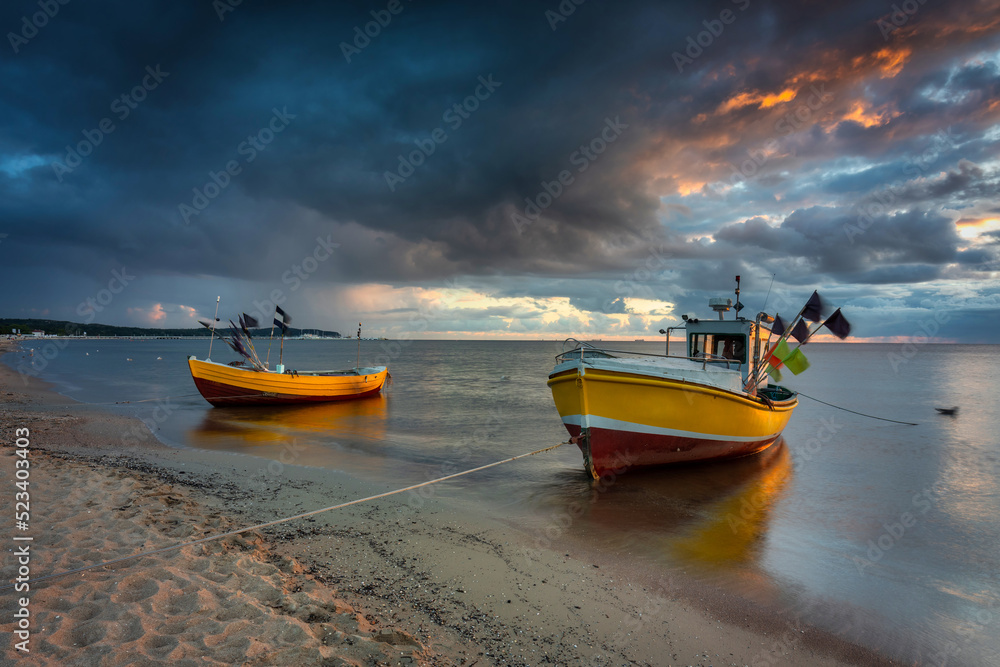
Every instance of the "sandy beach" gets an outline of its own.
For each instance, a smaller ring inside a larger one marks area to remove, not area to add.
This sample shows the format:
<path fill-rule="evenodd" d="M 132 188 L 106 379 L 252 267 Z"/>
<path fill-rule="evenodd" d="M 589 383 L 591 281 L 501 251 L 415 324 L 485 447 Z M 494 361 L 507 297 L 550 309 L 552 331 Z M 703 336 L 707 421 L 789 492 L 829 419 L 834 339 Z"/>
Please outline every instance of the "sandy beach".
<path fill-rule="evenodd" d="M 495 517 L 472 513 L 455 500 L 430 495 L 419 509 L 395 496 L 248 533 L 32 584 L 27 592 L 4 591 L 0 606 L 4 664 L 43 665 L 280 665 L 892 665 L 871 652 L 800 624 L 793 609 L 760 606 L 679 576 L 657 579 L 617 554 L 589 552 L 584 545 L 553 544 L 552 550 L 537 550 L 530 534 Z M 122 438 L 144 424 L 72 402 L 37 380 L 24 381 L 15 370 L 0 364 L 0 426 L 4 447 L 2 467 L 9 505 L 2 523 L 7 542 L 1 570 L 5 584 L 19 576 L 16 549 L 30 543 L 30 577 L 42 576 L 176 544 L 387 491 L 328 470 L 290 465 L 250 489 L 246 482 L 263 463 L 254 457 L 163 446 L 151 436 Z M 29 430 L 30 529 L 19 532 L 14 523 L 17 428 Z M 19 651 L 16 614 L 27 597 L 31 652 Z M 31 536 L 31 543 L 11 541 L 14 534 Z"/>

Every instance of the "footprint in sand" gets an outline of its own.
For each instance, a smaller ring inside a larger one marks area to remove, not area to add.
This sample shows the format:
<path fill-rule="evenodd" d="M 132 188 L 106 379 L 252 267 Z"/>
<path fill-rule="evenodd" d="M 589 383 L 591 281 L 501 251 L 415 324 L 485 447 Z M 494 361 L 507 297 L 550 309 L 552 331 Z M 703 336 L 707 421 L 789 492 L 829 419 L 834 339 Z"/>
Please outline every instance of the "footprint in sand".
<path fill-rule="evenodd" d="M 76 627 L 70 630 L 68 634 L 74 646 L 88 646 L 101 640 L 105 637 L 107 630 L 107 626 L 105 622 L 93 621 Z"/>
<path fill-rule="evenodd" d="M 155 635 L 151 635 L 144 639 L 141 643 L 144 650 L 149 654 L 158 658 L 166 658 L 178 645 L 180 641 L 176 638 L 171 636 Z"/>
<path fill-rule="evenodd" d="M 144 636 L 145 630 L 140 619 L 135 616 L 130 616 L 114 623 L 108 636 L 108 639 L 117 644 L 122 644 L 132 642 L 137 640 Z"/>
<path fill-rule="evenodd" d="M 159 590 L 159 586 L 157 582 L 150 579 L 146 576 L 137 575 L 124 578 L 117 586 L 117 591 L 112 597 L 112 601 L 117 604 L 121 603 L 136 602 L 146 599 L 156 594 Z"/>
<path fill-rule="evenodd" d="M 227 604 L 216 616 L 217 620 L 225 622 L 247 619 L 250 620 L 258 618 L 262 616 L 262 612 L 255 607 L 243 602 Z"/>
<path fill-rule="evenodd" d="M 66 611 L 65 615 L 70 618 L 76 621 L 83 622 L 90 620 L 101 614 L 102 609 L 98 604 L 89 603 L 83 603 Z"/>

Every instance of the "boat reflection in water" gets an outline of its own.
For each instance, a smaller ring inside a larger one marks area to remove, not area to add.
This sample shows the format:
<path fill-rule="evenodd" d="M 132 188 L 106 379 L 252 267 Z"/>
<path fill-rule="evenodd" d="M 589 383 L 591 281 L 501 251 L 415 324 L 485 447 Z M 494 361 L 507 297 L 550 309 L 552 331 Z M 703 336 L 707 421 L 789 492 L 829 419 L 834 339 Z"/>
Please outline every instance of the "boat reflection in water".
<path fill-rule="evenodd" d="M 385 439 L 388 412 L 386 395 L 380 394 L 372 397 L 340 402 L 261 408 L 247 407 L 219 408 L 207 410 L 201 424 L 187 432 L 188 444 L 198 448 L 242 453 L 277 460 L 284 464 L 306 465 L 331 468 L 368 470 L 381 467 L 379 452 L 374 444 Z"/>
<path fill-rule="evenodd" d="M 792 478 L 791 458 L 783 440 L 774 452 L 770 452 L 755 475 L 729 495 L 706 509 L 705 518 L 693 524 L 670 545 L 673 554 L 680 560 L 712 567 L 723 567 L 740 564 L 754 564 L 760 552 L 771 511 Z"/>
<path fill-rule="evenodd" d="M 772 510 L 792 480 L 793 466 L 785 441 L 782 437 L 770 448 L 757 454 L 734 460 L 631 472 L 619 479 L 604 478 L 582 490 L 579 476 L 572 482 L 567 479 L 546 497 L 536 498 L 549 523 L 540 528 L 541 544 L 562 535 L 573 541 L 581 540 L 584 547 L 604 552 L 629 552 L 669 564 L 698 567 L 704 570 L 734 570 L 757 569 Z"/>

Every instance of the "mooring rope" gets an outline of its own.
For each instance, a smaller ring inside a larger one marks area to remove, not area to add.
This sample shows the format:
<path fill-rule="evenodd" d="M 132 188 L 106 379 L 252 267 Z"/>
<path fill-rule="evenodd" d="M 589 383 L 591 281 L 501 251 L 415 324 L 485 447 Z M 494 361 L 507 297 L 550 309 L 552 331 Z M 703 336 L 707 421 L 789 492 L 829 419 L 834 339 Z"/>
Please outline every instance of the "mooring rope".
<path fill-rule="evenodd" d="M 804 394 L 800 392 L 797 392 L 798 395 L 815 401 L 831 407 L 851 413 L 870 418 L 880 420 L 907 425 L 919 425 L 918 423 L 914 423 L 880 417 L 859 412 L 838 406 Z"/>
<path fill-rule="evenodd" d="M 424 487 L 517 460 L 553 450 L 570 442 L 567 441 L 499 461 L 399 489 L 326 507 L 212 536 L 205 537 L 192 541 L 182 543 L 69 570 L 33 578 L 20 583 L 32 584 L 145 557 L 155 555 L 252 531 L 338 509 L 390 496 Z M 0 587 L 0 592 L 12 589 L 18 584 L 10 584 Z"/>
<path fill-rule="evenodd" d="M 39 407 L 47 409 L 50 408 L 68 408 L 91 407 L 114 405 L 129 405 L 150 402 L 161 402 L 184 398 L 201 397 L 203 394 L 197 393 L 137 400 L 125 400 L 93 403 L 89 402 L 79 402 L 71 404 L 35 404 Z M 258 398 L 262 395 L 258 394 L 253 394 L 229 396 L 221 397 L 227 399 Z"/>
<path fill-rule="evenodd" d="M 126 400 L 103 402 L 85 402 L 81 401 L 69 404 L 57 404 L 39 403 L 29 404 L 23 407 L 29 410 L 33 408 L 49 409 L 52 408 L 78 408 L 93 407 L 115 405 L 126 405 L 150 402 L 160 402 L 192 397 L 200 397 L 201 393 L 191 393 L 182 395 L 161 397 L 137 400 Z M 233 398 L 239 398 L 249 397 L 256 395 L 234 396 Z"/>

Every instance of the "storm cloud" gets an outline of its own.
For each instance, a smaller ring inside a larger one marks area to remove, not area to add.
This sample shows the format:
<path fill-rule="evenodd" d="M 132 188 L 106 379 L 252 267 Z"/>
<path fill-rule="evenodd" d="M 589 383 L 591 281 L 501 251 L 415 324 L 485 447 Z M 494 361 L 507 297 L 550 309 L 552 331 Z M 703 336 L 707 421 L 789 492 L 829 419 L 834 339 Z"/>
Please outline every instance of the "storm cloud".
<path fill-rule="evenodd" d="M 438 315 L 425 335 L 570 335 L 583 331 L 639 338 L 704 307 L 705 299 L 728 292 L 738 272 L 757 294 L 774 285 L 804 299 L 814 287 L 836 296 L 847 311 L 858 303 L 859 332 L 865 332 L 870 290 L 885 290 L 887 308 L 900 307 L 900 292 L 953 303 L 958 321 L 970 297 L 987 304 L 998 291 L 996 257 L 1000 75 L 1000 11 L 994 2 L 924 3 L 913 15 L 895 16 L 892 3 L 811 4 L 738 0 L 701 4 L 670 2 L 505 3 L 497 7 L 445 2 L 289 3 L 68 3 L 49 16 L 37 2 L 8 2 L 0 12 L 6 37 L 0 72 L 0 274 L 6 286 L 0 316 L 80 320 L 80 305 L 123 267 L 137 276 L 97 317 L 104 323 L 187 326 L 222 294 L 233 312 L 267 304 L 276 290 L 310 327 L 347 329 L 362 316 L 372 334 L 405 335 L 413 313 L 432 307 Z M 978 314 L 958 339 L 996 340 Z M 890 332 L 872 316 L 869 334 L 884 337 L 910 334 L 906 317 Z M 959 286 L 967 301 L 947 300 Z"/>

